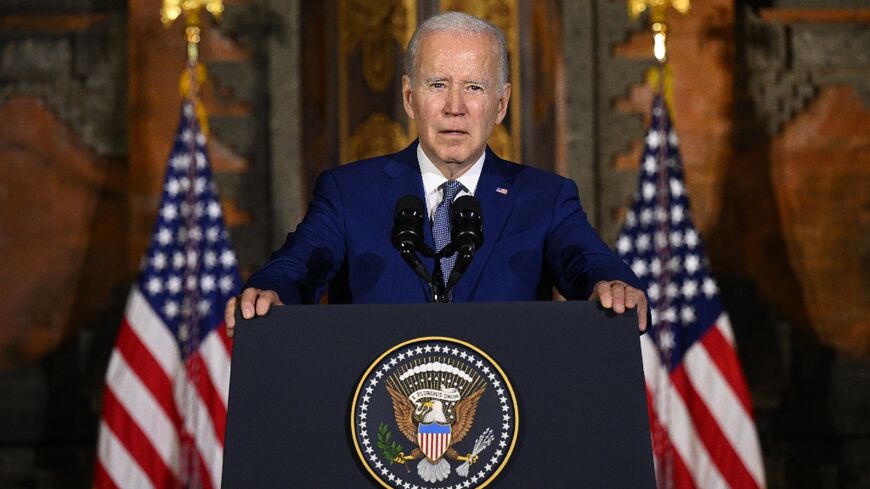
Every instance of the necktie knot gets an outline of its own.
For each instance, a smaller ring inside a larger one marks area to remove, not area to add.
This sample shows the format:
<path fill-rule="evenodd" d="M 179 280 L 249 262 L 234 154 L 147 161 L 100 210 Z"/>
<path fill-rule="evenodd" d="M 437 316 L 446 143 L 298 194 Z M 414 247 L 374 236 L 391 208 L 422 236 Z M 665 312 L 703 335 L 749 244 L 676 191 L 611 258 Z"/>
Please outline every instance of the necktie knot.
<path fill-rule="evenodd" d="M 463 188 L 462 184 L 457 180 L 448 180 L 442 185 L 444 196 L 443 202 L 447 202 L 449 206 L 455 199 L 458 194 Z"/>

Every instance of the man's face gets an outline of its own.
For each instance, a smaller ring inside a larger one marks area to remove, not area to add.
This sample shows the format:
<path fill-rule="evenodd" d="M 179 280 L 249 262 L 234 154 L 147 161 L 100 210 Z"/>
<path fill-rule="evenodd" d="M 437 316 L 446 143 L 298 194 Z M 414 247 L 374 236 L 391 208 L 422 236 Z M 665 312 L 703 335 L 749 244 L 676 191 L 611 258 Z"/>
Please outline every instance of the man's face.
<path fill-rule="evenodd" d="M 443 172 L 448 168 L 464 170 L 479 158 L 495 125 L 503 121 L 510 96 L 510 85 L 499 86 L 499 67 L 495 41 L 488 35 L 459 35 L 449 32 L 434 32 L 421 39 L 418 49 L 414 84 L 407 76 L 403 77 L 403 100 L 406 114 L 416 121 L 421 146 L 425 153 Z"/>

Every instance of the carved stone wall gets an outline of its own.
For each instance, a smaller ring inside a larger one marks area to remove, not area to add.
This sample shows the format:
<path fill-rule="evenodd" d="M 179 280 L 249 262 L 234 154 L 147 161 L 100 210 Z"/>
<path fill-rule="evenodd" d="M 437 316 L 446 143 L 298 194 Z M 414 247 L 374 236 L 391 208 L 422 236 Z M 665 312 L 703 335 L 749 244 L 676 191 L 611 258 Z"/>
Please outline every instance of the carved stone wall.
<path fill-rule="evenodd" d="M 10 9 L 0 22 L 0 51 L 2 55 L 0 66 L 0 104 L 15 96 L 30 95 L 40 98 L 66 123 L 73 127 L 85 143 L 99 154 L 117 156 L 125 154 L 127 147 L 127 136 L 124 130 L 126 115 L 126 80 L 124 76 L 126 54 L 123 48 L 126 44 L 126 28 L 123 10 L 117 8 L 93 12 L 87 2 L 71 2 L 76 10 L 61 19 L 45 13 L 54 11 L 48 6 L 31 5 L 27 8 Z"/>
<path fill-rule="evenodd" d="M 562 6 L 564 17 L 566 168 L 567 175 L 578 182 L 584 207 L 591 221 L 607 242 L 613 242 L 621 224 L 619 211 L 629 204 L 636 185 L 636 172 L 632 169 L 619 168 L 615 163 L 618 154 L 627 150 L 632 143 L 643 136 L 643 121 L 640 114 L 619 110 L 616 102 L 628 96 L 631 85 L 642 81 L 644 72 L 652 64 L 649 59 L 630 58 L 618 53 L 616 47 L 626 41 L 631 33 L 640 29 L 640 24 L 629 21 L 625 2 L 609 0 L 597 0 L 589 2 L 563 1 Z"/>

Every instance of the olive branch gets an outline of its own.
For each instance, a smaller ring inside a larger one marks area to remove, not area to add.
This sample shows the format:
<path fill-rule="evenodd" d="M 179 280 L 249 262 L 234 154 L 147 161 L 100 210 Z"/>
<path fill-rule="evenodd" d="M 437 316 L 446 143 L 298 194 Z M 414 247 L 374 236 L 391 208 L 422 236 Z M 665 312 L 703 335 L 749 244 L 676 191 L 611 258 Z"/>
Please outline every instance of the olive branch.
<path fill-rule="evenodd" d="M 378 429 L 377 444 L 378 448 L 382 451 L 383 456 L 392 464 L 396 463 L 395 461 L 396 457 L 403 453 L 403 446 L 392 439 L 392 433 L 386 423 L 381 422 Z"/>

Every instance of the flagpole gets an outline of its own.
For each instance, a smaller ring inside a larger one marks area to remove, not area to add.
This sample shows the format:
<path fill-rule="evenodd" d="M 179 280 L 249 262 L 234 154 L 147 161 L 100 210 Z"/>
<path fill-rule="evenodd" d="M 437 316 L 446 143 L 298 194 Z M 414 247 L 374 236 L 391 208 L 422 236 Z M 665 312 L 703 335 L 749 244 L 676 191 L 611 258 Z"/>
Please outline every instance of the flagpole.
<path fill-rule="evenodd" d="M 665 108 L 654 103 L 651 126 L 657 128 L 658 141 L 667 141 L 669 128 L 665 126 L 665 115 L 672 107 L 672 74 L 668 65 L 667 40 L 668 31 L 667 14 L 670 7 L 685 15 L 688 11 L 692 0 L 628 0 L 629 15 L 635 19 L 644 16 L 653 35 L 653 55 L 658 63 L 647 72 L 647 82 L 656 92 L 656 99 L 664 101 Z M 674 485 L 674 446 L 667 433 L 670 425 L 670 396 L 665 394 L 670 380 L 668 375 L 659 373 L 653 381 L 656 385 L 654 395 L 661 398 L 654 401 L 655 405 L 663 407 L 657 414 L 655 425 L 651 427 L 654 446 L 658 444 L 661 455 L 657 461 L 656 472 L 658 489 L 672 489 Z M 661 142 L 657 148 L 655 157 L 656 167 L 656 185 L 657 207 L 664 213 L 670 201 L 670 168 L 668 164 L 667 145 Z M 671 236 L 670 219 L 657 220 L 656 237 L 653 241 L 656 257 L 661 264 L 662 272 L 656 281 L 663 291 L 671 281 L 669 264 L 672 259 L 668 243 L 659 243 L 659 235 L 666 240 Z M 672 338 L 674 334 L 671 318 L 659 317 L 657 327 L 650 330 L 659 342 L 665 336 Z M 667 311 L 671 306 L 670 294 L 663 293 L 650 307 L 657 311 Z M 663 364 L 670 366 L 673 360 L 670 349 L 663 349 L 661 353 Z M 670 117 L 669 124 L 674 123 Z"/>
<path fill-rule="evenodd" d="M 224 8 L 221 0 L 164 0 L 160 18 L 167 28 L 182 14 L 185 18 L 185 35 L 187 59 L 179 84 L 185 110 L 189 107 L 194 111 L 196 121 L 203 136 L 208 136 L 207 114 L 199 96 L 199 88 L 208 80 L 205 68 L 199 60 L 199 45 L 201 41 L 203 7 L 218 20 Z M 189 360 L 200 347 L 200 300 L 199 287 L 189 287 L 190 283 L 199 280 L 201 259 L 187 259 L 182 280 L 183 286 L 189 290 L 184 295 L 181 311 L 182 320 L 177 334 L 182 343 L 182 359 L 188 365 L 187 374 L 190 382 L 183 382 L 181 398 L 183 405 L 179 406 L 184 426 L 199 426 L 199 414 L 196 405 L 197 387 L 201 382 L 202 373 L 197 362 Z M 197 227 L 198 216 L 196 211 L 198 171 L 197 152 L 199 143 L 194 135 L 199 132 L 193 130 L 185 141 L 184 151 L 189 162 L 187 169 L 187 183 L 184 200 L 187 210 L 181 212 L 184 222 L 184 231 L 189 234 Z M 189 489 L 198 489 L 202 487 L 201 470 L 196 452 L 197 434 L 193 432 L 181 439 L 180 481 L 182 486 Z M 197 256 L 197 246 L 193 239 L 187 239 L 184 249 L 185 257 Z"/>

